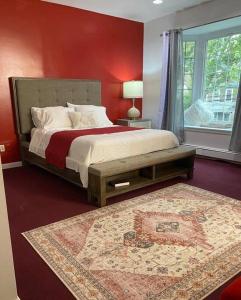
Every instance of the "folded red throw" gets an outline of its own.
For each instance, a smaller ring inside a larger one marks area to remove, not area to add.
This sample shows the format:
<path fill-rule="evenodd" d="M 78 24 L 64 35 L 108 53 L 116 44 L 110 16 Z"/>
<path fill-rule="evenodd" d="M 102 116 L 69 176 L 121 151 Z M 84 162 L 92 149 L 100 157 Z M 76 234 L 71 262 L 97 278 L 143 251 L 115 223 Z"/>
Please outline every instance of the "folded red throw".
<path fill-rule="evenodd" d="M 62 131 L 54 133 L 51 137 L 48 145 L 45 152 L 46 159 L 48 163 L 52 164 L 61 169 L 65 168 L 66 164 L 66 158 L 68 155 L 70 147 L 74 139 L 82 136 L 91 135 L 109 134 L 114 133 L 130 131 L 139 130 L 143 128 L 128 127 L 126 126 L 117 126 L 115 127 L 93 128 L 94 129 L 71 130 Z"/>

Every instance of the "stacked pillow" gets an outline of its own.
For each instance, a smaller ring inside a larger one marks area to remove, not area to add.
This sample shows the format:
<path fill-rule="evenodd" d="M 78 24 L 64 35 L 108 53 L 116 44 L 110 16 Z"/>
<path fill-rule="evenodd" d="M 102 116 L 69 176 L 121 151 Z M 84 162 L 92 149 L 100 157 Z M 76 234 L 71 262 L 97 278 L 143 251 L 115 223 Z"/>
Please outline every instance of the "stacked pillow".
<path fill-rule="evenodd" d="M 81 129 L 85 128 L 108 127 L 114 125 L 108 118 L 106 114 L 106 108 L 102 106 L 86 105 L 75 105 L 67 102 L 68 107 L 59 106 L 53 107 L 37 108 L 39 107 L 32 107 L 31 110 L 32 117 L 35 127 L 45 129 L 70 128 Z"/>
<path fill-rule="evenodd" d="M 72 122 L 73 129 L 74 128 L 85 128 L 104 127 L 108 127 L 113 125 L 113 124 L 108 118 L 106 114 L 106 108 L 102 106 L 86 105 L 76 105 L 69 103 L 67 103 L 68 107 L 74 109 L 74 112 L 70 112 L 69 115 Z"/>
<path fill-rule="evenodd" d="M 57 107 L 46 107 L 42 108 L 34 107 L 31 108 L 32 119 L 35 126 L 35 127 L 45 129 L 66 128 L 71 128 L 72 124 L 69 116 L 69 112 L 75 110 L 72 108 L 60 106 L 55 106 Z"/>

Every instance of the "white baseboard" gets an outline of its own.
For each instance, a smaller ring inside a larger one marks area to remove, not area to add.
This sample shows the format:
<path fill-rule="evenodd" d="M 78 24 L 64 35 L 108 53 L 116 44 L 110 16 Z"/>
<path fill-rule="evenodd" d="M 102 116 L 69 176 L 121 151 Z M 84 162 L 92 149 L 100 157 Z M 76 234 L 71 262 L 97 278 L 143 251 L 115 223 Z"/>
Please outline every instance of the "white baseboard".
<path fill-rule="evenodd" d="M 17 162 L 9 163 L 2 164 L 2 169 L 8 169 L 17 167 L 21 167 L 22 166 L 22 162 L 20 161 Z"/>
<path fill-rule="evenodd" d="M 191 145 L 189 146 L 193 146 L 197 148 L 197 154 L 200 155 L 209 157 L 214 158 L 226 160 L 236 162 L 241 162 L 241 154 L 239 153 L 235 153 L 224 149 L 212 148 L 207 147 L 198 145 Z"/>

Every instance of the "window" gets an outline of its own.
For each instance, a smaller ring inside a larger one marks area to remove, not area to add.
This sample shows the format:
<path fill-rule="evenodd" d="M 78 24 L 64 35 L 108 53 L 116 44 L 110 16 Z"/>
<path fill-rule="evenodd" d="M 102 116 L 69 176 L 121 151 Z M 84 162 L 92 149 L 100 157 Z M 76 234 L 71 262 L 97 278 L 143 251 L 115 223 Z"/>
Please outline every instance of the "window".
<path fill-rule="evenodd" d="M 192 41 L 184 41 L 184 99 L 185 121 L 185 126 L 225 129 L 231 130 L 232 128 L 241 70 L 241 34 L 237 33 L 231 34 L 225 36 L 215 37 L 205 36 L 197 37 Z M 200 51 L 194 51 L 197 46 Z M 198 67 L 194 68 L 195 63 Z"/>
<path fill-rule="evenodd" d="M 195 51 L 195 42 L 191 41 L 184 43 L 184 47 L 183 51 L 184 55 L 184 87 L 183 91 L 184 97 L 184 109 L 186 109 L 191 105 L 193 96 L 193 77 L 194 71 Z"/>
<path fill-rule="evenodd" d="M 234 99 L 233 94 L 233 89 L 231 88 L 227 88 L 225 91 L 225 101 L 230 101 Z"/>

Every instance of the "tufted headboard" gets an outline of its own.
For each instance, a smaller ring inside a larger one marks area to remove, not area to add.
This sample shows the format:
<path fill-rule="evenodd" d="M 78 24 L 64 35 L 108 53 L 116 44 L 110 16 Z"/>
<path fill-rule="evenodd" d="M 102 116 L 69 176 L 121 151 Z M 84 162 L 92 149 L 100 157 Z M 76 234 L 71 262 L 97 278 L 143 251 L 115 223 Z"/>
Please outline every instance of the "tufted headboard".
<path fill-rule="evenodd" d="M 33 126 L 31 115 L 31 107 L 61 106 L 66 106 L 66 102 L 70 102 L 76 104 L 86 104 L 101 105 L 101 85 L 100 81 L 96 80 L 68 79 L 38 78 L 30 78 L 12 77 L 11 79 L 12 92 L 14 100 L 17 128 L 21 140 L 24 135 L 29 134 Z"/>

